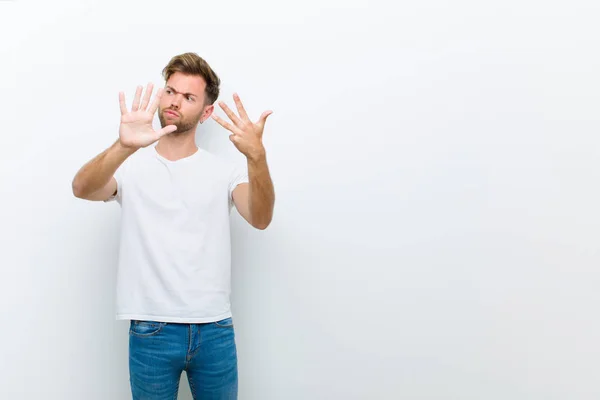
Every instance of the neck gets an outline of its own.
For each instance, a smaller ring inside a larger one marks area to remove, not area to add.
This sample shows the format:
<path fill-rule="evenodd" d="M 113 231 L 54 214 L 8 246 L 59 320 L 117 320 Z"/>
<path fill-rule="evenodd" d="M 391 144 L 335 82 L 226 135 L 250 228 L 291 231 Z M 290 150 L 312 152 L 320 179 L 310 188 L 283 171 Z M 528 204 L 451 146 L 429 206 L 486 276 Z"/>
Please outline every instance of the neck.
<path fill-rule="evenodd" d="M 190 156 L 196 152 L 198 148 L 195 142 L 195 135 L 193 131 L 182 133 L 169 134 L 162 137 L 161 138 L 156 146 L 156 150 L 160 155 L 169 160 L 174 161 Z"/>

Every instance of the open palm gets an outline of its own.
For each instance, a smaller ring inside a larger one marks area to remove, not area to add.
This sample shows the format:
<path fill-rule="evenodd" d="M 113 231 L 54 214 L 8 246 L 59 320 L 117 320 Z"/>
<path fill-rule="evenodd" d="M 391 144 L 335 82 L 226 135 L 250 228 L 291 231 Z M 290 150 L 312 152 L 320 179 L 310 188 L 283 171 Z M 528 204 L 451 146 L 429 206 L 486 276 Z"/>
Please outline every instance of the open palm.
<path fill-rule="evenodd" d="M 142 86 L 138 86 L 132 106 L 131 111 L 127 110 L 124 93 L 120 91 L 119 96 L 121 115 L 121 120 L 119 132 L 120 141 L 123 146 L 137 149 L 138 148 L 146 147 L 155 142 L 163 136 L 173 132 L 177 129 L 175 125 L 170 125 L 166 126 L 159 131 L 155 131 L 152 125 L 154 115 L 158 108 L 164 89 L 160 88 L 150 106 L 149 106 L 154 84 L 149 83 L 144 96 L 141 100 Z"/>

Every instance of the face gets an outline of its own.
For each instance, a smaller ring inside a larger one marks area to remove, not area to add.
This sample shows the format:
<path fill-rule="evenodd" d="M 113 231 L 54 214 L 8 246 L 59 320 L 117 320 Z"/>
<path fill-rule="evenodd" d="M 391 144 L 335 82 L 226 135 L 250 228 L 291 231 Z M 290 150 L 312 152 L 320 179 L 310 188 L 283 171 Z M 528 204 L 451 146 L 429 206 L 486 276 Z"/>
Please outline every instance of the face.
<path fill-rule="evenodd" d="M 176 71 L 169 79 L 166 84 L 159 106 L 159 119 L 162 127 L 169 125 L 176 125 L 178 130 L 171 134 L 176 135 L 189 132 L 190 131 L 194 132 L 198 123 L 207 119 L 214 109 L 214 105 L 209 105 L 205 106 L 205 93 L 206 83 L 202 77 L 186 75 Z"/>

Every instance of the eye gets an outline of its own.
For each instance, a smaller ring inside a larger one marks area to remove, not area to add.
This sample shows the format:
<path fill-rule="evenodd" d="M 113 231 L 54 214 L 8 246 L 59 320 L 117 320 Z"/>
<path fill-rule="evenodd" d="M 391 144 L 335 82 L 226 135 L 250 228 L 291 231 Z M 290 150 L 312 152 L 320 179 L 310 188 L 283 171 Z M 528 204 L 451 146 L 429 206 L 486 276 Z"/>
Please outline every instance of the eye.
<path fill-rule="evenodd" d="M 192 101 L 193 103 L 194 99 L 194 98 L 190 96 L 187 96 L 187 100 L 190 101 Z"/>
<path fill-rule="evenodd" d="M 170 89 L 166 89 L 165 92 L 165 93 L 170 94 L 172 93 Z"/>

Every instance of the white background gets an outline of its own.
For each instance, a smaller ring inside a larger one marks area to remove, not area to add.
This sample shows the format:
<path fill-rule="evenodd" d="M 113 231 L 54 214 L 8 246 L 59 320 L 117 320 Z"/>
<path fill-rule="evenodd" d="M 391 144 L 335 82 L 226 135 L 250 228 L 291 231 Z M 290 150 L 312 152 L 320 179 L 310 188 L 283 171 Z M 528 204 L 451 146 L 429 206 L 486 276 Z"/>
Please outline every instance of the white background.
<path fill-rule="evenodd" d="M 0 220 L 1 260 L 0 399 L 129 399 L 127 356 L 128 323 L 114 320 L 114 286 L 120 208 L 115 204 L 91 203 L 72 197 L 71 181 L 78 168 L 116 140 L 119 120 L 118 91 L 125 91 L 130 102 L 137 84 L 163 84 L 160 72 L 172 56 L 192 50 L 207 59 L 223 80 L 221 99 L 232 105 L 232 92 L 238 92 L 253 118 L 272 108 L 264 137 L 277 196 L 275 219 L 267 231 L 255 231 L 233 213 L 234 279 L 233 303 L 239 354 L 241 400 L 302 400 L 309 399 L 576 400 L 600 398 L 599 246 L 600 200 L 599 122 L 600 8 L 597 1 L 512 0 L 491 2 L 470 0 L 393 2 L 358 0 L 201 2 L 197 1 L 29 1 L 0 2 L 1 70 Z M 198 145 L 237 161 L 240 157 L 222 128 L 211 120 L 198 131 Z M 181 399 L 191 399 L 183 377 Z"/>

